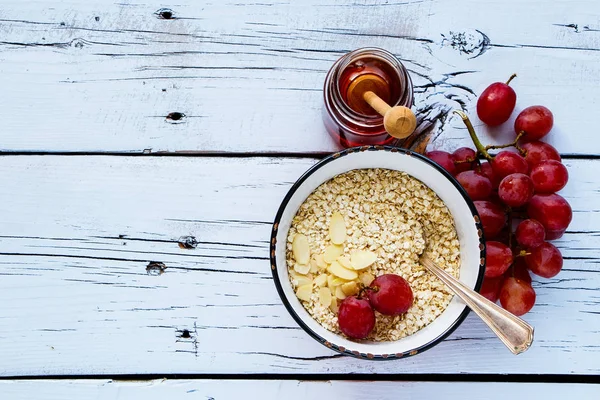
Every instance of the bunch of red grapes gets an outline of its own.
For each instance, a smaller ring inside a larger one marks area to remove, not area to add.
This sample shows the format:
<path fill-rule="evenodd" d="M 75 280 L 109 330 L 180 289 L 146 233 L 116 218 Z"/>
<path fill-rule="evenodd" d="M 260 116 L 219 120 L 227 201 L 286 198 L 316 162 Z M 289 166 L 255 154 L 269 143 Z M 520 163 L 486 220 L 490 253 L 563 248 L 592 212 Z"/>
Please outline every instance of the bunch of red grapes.
<path fill-rule="evenodd" d="M 516 137 L 513 143 L 499 146 L 482 146 L 466 114 L 459 112 L 477 149 L 462 147 L 451 153 L 440 151 L 427 152 L 427 156 L 452 174 L 463 187 L 474 202 L 482 223 L 486 241 L 486 269 L 481 294 L 493 302 L 500 300 L 502 307 L 518 316 L 525 314 L 534 306 L 536 296 L 529 271 L 541 277 L 550 278 L 558 274 L 562 268 L 563 260 L 561 253 L 550 241 L 561 237 L 572 220 L 571 205 L 558 193 L 568 182 L 568 173 L 557 150 L 552 146 L 539 140 L 549 133 L 553 125 L 553 115 L 546 107 L 537 105 L 526 108 L 518 116 L 514 125 Z M 496 82 L 489 86 L 478 99 L 477 112 L 481 121 L 491 126 L 500 125 L 508 120 L 516 105 L 516 93 L 509 85 L 514 75 L 506 83 Z M 494 156 L 488 150 L 502 149 Z"/>

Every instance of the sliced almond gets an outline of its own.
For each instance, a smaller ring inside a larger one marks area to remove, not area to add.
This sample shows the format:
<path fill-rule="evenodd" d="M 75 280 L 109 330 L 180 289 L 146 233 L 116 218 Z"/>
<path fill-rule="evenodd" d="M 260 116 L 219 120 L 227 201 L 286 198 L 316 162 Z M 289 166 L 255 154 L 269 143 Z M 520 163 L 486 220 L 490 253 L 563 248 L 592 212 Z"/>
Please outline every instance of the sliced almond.
<path fill-rule="evenodd" d="M 310 277 L 302 275 L 298 275 L 296 279 L 295 278 L 296 284 L 296 286 L 312 285 L 313 281 Z"/>
<path fill-rule="evenodd" d="M 359 288 L 356 282 L 352 281 L 341 285 L 341 288 L 345 295 L 348 296 L 356 295 L 359 291 Z"/>
<path fill-rule="evenodd" d="M 366 286 L 369 286 L 375 278 L 371 273 L 367 272 L 364 272 L 359 275 L 359 279 L 362 284 Z"/>
<path fill-rule="evenodd" d="M 293 270 L 290 270 L 289 272 L 291 280 L 291 281 L 295 287 L 296 287 L 313 282 L 312 281 L 312 280 L 309 276 L 305 275 L 301 275 L 297 273 Z"/>
<path fill-rule="evenodd" d="M 316 255 L 314 254 L 312 254 L 310 259 L 310 263 L 311 269 L 310 267 L 311 272 L 315 273 L 318 272 L 318 267 L 317 262 L 315 258 Z"/>
<path fill-rule="evenodd" d="M 334 276 L 332 280 L 332 284 L 335 286 L 339 286 L 345 283 L 347 283 L 347 280 L 342 279 Z"/>
<path fill-rule="evenodd" d="M 324 261 L 328 264 L 330 264 L 343 254 L 343 246 L 337 245 L 333 244 L 335 245 L 330 245 L 326 247 L 324 253 L 323 258 L 324 256 Z"/>
<path fill-rule="evenodd" d="M 336 298 L 333 298 L 331 299 L 330 310 L 333 312 L 337 314 L 339 309 L 338 302 Z"/>
<path fill-rule="evenodd" d="M 301 234 L 295 234 L 292 244 L 292 249 L 294 257 L 297 263 L 305 265 L 309 263 L 310 257 L 310 250 L 308 240 L 306 236 Z"/>
<path fill-rule="evenodd" d="M 333 261 L 330 266 L 329 265 L 328 272 L 329 272 L 340 278 L 347 280 L 352 280 L 357 279 L 358 275 L 356 271 L 345 268 L 336 261 Z"/>
<path fill-rule="evenodd" d="M 333 284 L 333 280 L 335 279 L 335 276 L 331 275 L 327 275 L 327 286 L 331 288 L 332 287 L 339 286 Z"/>
<path fill-rule="evenodd" d="M 319 300 L 322 305 L 326 307 L 329 307 L 331 303 L 332 297 L 332 295 L 329 289 L 325 287 L 322 287 L 319 291 Z"/>
<path fill-rule="evenodd" d="M 311 268 L 311 266 L 307 264 L 307 265 L 296 263 L 294 266 L 294 271 L 298 273 L 298 274 L 305 275 L 309 273 Z"/>
<path fill-rule="evenodd" d="M 338 212 L 334 212 L 330 220 L 329 229 L 329 234 L 331 242 L 335 244 L 339 245 L 343 244 L 346 238 L 346 225 L 343 216 Z"/>
<path fill-rule="evenodd" d="M 352 265 L 355 270 L 361 270 L 367 268 L 373 264 L 377 259 L 377 255 L 370 251 L 363 250 L 359 250 L 352 253 L 351 257 L 351 261 Z"/>
<path fill-rule="evenodd" d="M 333 275 L 328 275 L 327 278 L 327 286 L 331 289 L 335 290 L 335 288 L 347 282 L 348 281 L 339 278 Z"/>
<path fill-rule="evenodd" d="M 341 286 L 339 286 L 336 288 L 335 297 L 341 300 L 345 299 L 347 297 L 345 293 L 343 291 Z"/>
<path fill-rule="evenodd" d="M 353 270 L 351 269 L 353 269 L 350 258 L 348 256 L 342 255 L 336 259 L 337 262 L 345 268 Z"/>
<path fill-rule="evenodd" d="M 315 278 L 314 282 L 317 287 L 322 287 L 326 285 L 327 283 L 327 275 L 325 274 L 321 274 Z"/>
<path fill-rule="evenodd" d="M 296 292 L 296 296 L 301 300 L 306 301 L 310 301 L 310 299 L 312 292 L 312 284 L 308 284 L 300 286 L 299 286 Z"/>
<path fill-rule="evenodd" d="M 324 256 L 321 254 L 315 254 L 314 259 L 315 257 L 316 262 L 318 267 L 322 269 L 326 269 L 327 265 L 327 264 L 324 259 Z"/>

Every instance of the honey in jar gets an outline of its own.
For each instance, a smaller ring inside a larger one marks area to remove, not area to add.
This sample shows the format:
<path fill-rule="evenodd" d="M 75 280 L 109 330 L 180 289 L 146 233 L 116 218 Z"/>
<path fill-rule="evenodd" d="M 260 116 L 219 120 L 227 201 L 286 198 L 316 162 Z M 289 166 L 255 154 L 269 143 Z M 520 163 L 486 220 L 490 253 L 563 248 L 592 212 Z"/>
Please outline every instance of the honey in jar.
<path fill-rule="evenodd" d="M 407 71 L 397 58 L 385 50 L 374 48 L 362 48 L 349 53 L 340 58 L 332 67 L 326 77 L 324 89 L 324 100 L 325 104 L 323 118 L 327 131 L 342 147 L 350 147 L 376 144 L 380 145 L 389 144 L 395 139 L 384 130 L 383 117 L 374 110 L 363 98 L 365 92 L 372 91 L 390 106 L 401 105 L 411 108 L 413 101 L 413 86 Z"/>

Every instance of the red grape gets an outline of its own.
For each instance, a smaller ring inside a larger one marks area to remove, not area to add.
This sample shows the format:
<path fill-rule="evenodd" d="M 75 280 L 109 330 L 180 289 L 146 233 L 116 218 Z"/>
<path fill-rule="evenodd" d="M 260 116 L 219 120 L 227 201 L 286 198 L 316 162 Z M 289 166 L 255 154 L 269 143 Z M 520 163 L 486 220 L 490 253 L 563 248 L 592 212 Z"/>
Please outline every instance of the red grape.
<path fill-rule="evenodd" d="M 475 150 L 467 147 L 462 147 L 455 150 L 452 154 L 452 158 L 454 162 L 457 173 L 473 169 L 476 163 L 475 161 L 477 157 Z"/>
<path fill-rule="evenodd" d="M 535 303 L 536 295 L 531 285 L 525 282 L 512 277 L 509 277 L 505 279 L 500 291 L 500 302 L 503 308 L 517 316 L 523 315 L 530 311 Z"/>
<path fill-rule="evenodd" d="M 506 122 L 509 118 L 515 106 L 517 97 L 515 91 L 506 83 L 500 82 L 496 82 L 487 87 L 480 96 L 477 102 L 477 113 L 481 121 L 491 126 L 496 126 Z"/>
<path fill-rule="evenodd" d="M 458 174 L 456 178 L 466 191 L 469 196 L 472 200 L 483 200 L 489 197 L 492 191 L 492 184 L 489 179 L 481 174 L 471 170 L 468 171 L 464 171 Z"/>
<path fill-rule="evenodd" d="M 513 261 L 513 257 L 511 249 L 503 243 L 495 241 L 486 241 L 486 264 L 485 277 L 498 277 L 505 273 L 512 263 Z"/>
<path fill-rule="evenodd" d="M 485 176 L 489 179 L 491 183 L 493 188 L 497 188 L 500 182 L 500 179 L 498 179 L 493 171 L 491 164 L 486 161 L 481 163 L 481 174 Z"/>
<path fill-rule="evenodd" d="M 526 262 L 524 257 L 516 257 L 514 262 L 512 268 L 506 271 L 505 277 L 513 277 L 517 279 L 525 282 L 531 284 L 532 280 L 531 276 L 528 270 Z"/>
<path fill-rule="evenodd" d="M 545 231 L 544 227 L 541 223 L 536 220 L 532 219 L 526 219 L 519 223 L 515 231 L 515 236 L 517 243 L 521 246 L 526 249 L 539 246 L 544 242 L 545 238 Z"/>
<path fill-rule="evenodd" d="M 535 194 L 530 201 L 527 210 L 528 215 L 532 218 L 537 220 L 542 223 L 546 231 L 557 231 L 566 230 L 572 219 L 572 211 L 568 202 L 561 196 L 557 194 Z"/>
<path fill-rule="evenodd" d="M 529 165 L 530 169 L 543 161 L 552 160 L 561 161 L 560 155 L 556 149 L 552 146 L 546 143 L 538 141 L 533 141 L 531 142 L 525 143 L 520 147 L 526 151 L 525 159 Z"/>
<path fill-rule="evenodd" d="M 529 171 L 529 167 L 524 158 L 515 152 L 507 151 L 501 151 L 495 156 L 491 162 L 492 167 L 497 179 L 502 179 L 508 175 L 515 173 L 527 174 Z"/>
<path fill-rule="evenodd" d="M 349 296 L 344 299 L 339 306 L 338 315 L 338 321 L 340 330 L 348 337 L 356 339 L 365 339 L 373 329 L 375 325 L 375 314 L 369 302 L 365 299 L 359 299 L 355 296 Z"/>
<path fill-rule="evenodd" d="M 541 139 L 543 137 L 550 131 L 553 125 L 553 115 L 549 109 L 543 106 L 532 106 L 525 109 L 519 114 L 515 121 L 514 128 L 516 133 L 525 132 L 523 139 L 525 141 L 529 141 Z"/>
<path fill-rule="evenodd" d="M 501 277 L 497 277 L 493 278 L 489 277 L 484 277 L 484 279 L 481 287 L 479 293 L 486 298 L 491 301 L 495 303 L 498 299 L 499 293 L 500 288 L 503 282 L 504 278 L 502 275 Z"/>
<path fill-rule="evenodd" d="M 534 192 L 534 185 L 531 178 L 525 174 L 515 173 L 507 176 L 500 182 L 498 194 L 503 203 L 514 208 L 523 206 L 530 200 Z"/>
<path fill-rule="evenodd" d="M 558 239 L 562 237 L 566 230 L 566 229 L 562 230 L 546 230 L 545 236 L 545 240 L 554 240 Z"/>
<path fill-rule="evenodd" d="M 427 152 L 426 156 L 430 159 L 438 164 L 448 172 L 453 175 L 457 174 L 456 173 L 456 168 L 453 161 L 451 154 L 447 152 L 443 151 L 430 151 L 432 152 Z"/>
<path fill-rule="evenodd" d="M 530 173 L 536 193 L 553 193 L 563 189 L 568 180 L 568 172 L 565 166 L 561 162 L 553 160 L 549 160 L 540 163 L 533 168 Z"/>
<path fill-rule="evenodd" d="M 386 315 L 399 315 L 405 313 L 412 306 L 413 300 L 413 293 L 409 284 L 403 277 L 393 274 L 385 274 L 377 277 L 369 286 L 374 290 L 369 290 L 369 300 L 373 308 L 380 313 Z"/>
<path fill-rule="evenodd" d="M 484 201 L 473 201 L 479 215 L 483 228 L 485 234 L 488 239 L 492 238 L 498 234 L 506 224 L 507 218 L 503 208 L 493 202 L 482 200 Z"/>
<path fill-rule="evenodd" d="M 563 260 L 561 253 L 555 246 L 548 242 L 544 242 L 543 244 L 535 248 L 529 250 L 529 255 L 525 256 L 525 260 L 529 269 L 537 275 L 546 278 L 551 278 L 558 274 L 562 268 Z"/>

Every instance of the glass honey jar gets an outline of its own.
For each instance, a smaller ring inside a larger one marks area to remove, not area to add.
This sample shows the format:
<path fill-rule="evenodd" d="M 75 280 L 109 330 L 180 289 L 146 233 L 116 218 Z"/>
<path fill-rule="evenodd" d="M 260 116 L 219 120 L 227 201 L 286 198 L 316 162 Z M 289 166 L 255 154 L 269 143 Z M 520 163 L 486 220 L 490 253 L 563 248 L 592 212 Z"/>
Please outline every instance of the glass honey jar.
<path fill-rule="evenodd" d="M 344 148 L 365 145 L 383 145 L 390 144 L 395 138 L 389 135 L 384 128 L 383 117 L 372 108 L 364 99 L 358 84 L 362 79 L 369 79 L 370 89 L 390 106 L 404 106 L 410 108 L 413 104 L 413 85 L 407 70 L 394 55 L 385 50 L 377 48 L 361 48 L 346 54 L 336 61 L 327 74 L 324 85 L 324 100 L 323 119 L 326 129 L 336 142 Z"/>

